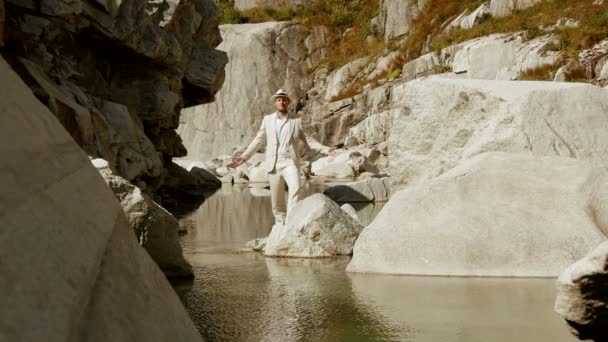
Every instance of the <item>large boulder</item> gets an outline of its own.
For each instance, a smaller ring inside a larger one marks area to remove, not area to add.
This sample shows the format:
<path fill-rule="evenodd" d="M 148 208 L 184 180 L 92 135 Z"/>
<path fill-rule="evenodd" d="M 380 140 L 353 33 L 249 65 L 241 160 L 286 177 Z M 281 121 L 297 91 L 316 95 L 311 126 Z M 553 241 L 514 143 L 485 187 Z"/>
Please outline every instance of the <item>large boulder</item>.
<path fill-rule="evenodd" d="M 568 323 L 573 334 L 582 340 L 604 341 L 608 340 L 608 332 L 606 328 L 608 324 L 608 242 L 604 242 L 592 252 L 566 269 L 560 276 L 557 282 L 557 298 L 555 304 L 555 309 Z"/>
<path fill-rule="evenodd" d="M 37 96 L 56 116 L 80 146 L 92 157 L 105 159 L 120 176 L 130 181 L 145 182 L 149 193 L 155 193 L 167 178 L 165 163 L 173 158 L 185 155 L 186 151 L 176 131 L 181 107 L 211 102 L 224 79 L 225 53 L 215 49 L 221 40 L 219 29 L 220 12 L 212 0 L 172 1 L 126 0 L 121 1 L 81 0 L 60 1 L 56 0 L 26 1 L 11 0 L 5 14 L 12 19 L 5 24 L 6 45 L 12 46 L 5 53 L 7 59 L 24 78 Z"/>
<path fill-rule="evenodd" d="M 118 201 L 83 152 L 48 109 L 44 107 L 0 57 L 0 113 L 0 154 L 3 160 L 0 176 L 3 180 L 0 203 L 2 233 L 0 239 L 0 288 L 3 298 L 0 314 L 2 340 L 11 341 L 123 341 L 203 341 L 177 296 L 158 267 L 138 243 Z"/>
<path fill-rule="evenodd" d="M 174 163 L 166 165 L 169 177 L 161 189 L 164 200 L 174 199 L 178 202 L 184 201 L 195 200 L 202 197 L 204 199 L 205 195 L 221 187 L 221 181 L 212 173 L 203 168 L 193 167 L 189 171 Z"/>
<path fill-rule="evenodd" d="M 182 253 L 182 249 L 179 243 L 178 230 L 179 225 L 174 216 L 159 205 L 137 187 L 113 172 L 106 161 L 102 159 L 96 159 L 92 162 L 108 185 L 113 191 L 120 203 L 140 245 L 144 247 L 150 255 L 168 277 L 185 276 L 192 276 L 192 270 L 190 266 L 185 260 Z"/>
<path fill-rule="evenodd" d="M 392 184 L 416 184 L 440 175 L 455 166 L 462 160 L 483 152 L 494 151 L 525 153 L 540 156 L 560 156 L 579 159 L 589 159 L 598 165 L 608 165 L 608 139 L 605 133 L 608 129 L 608 117 L 604 114 L 608 104 L 608 90 L 587 84 L 575 83 L 495 81 L 448 79 L 436 75 L 395 86 L 391 91 L 392 125 L 388 142 L 390 159 L 389 171 Z"/>
<path fill-rule="evenodd" d="M 292 210 L 287 218 L 287 225 L 275 225 L 267 239 L 264 249 L 264 255 L 278 257 L 300 257 L 305 258 L 328 257 L 352 254 L 352 249 L 356 239 L 363 228 L 361 224 L 344 211 L 334 202 L 323 194 L 315 194 L 299 202 Z"/>
<path fill-rule="evenodd" d="M 482 154 L 464 162 L 440 177 L 417 186 L 413 186 L 395 193 L 377 217 L 362 233 L 355 245 L 353 258 L 347 270 L 353 272 L 435 275 L 480 276 L 556 277 L 563 269 L 583 256 L 605 239 L 608 232 L 608 176 L 603 168 L 596 168 L 589 162 L 567 158 L 543 157 L 495 152 Z"/>
<path fill-rule="evenodd" d="M 324 191 L 324 194 L 336 202 L 385 202 L 389 200 L 390 189 L 389 178 L 374 178 L 376 177 L 350 183 L 332 186 Z"/>
<path fill-rule="evenodd" d="M 268 22 L 257 24 L 227 25 L 220 26 L 223 41 L 217 48 L 227 53 L 229 61 L 226 68 L 227 77 L 214 102 L 210 104 L 194 107 L 183 110 L 178 131 L 188 151 L 187 158 L 191 160 L 206 160 L 214 156 L 231 153 L 231 147 L 247 145 L 258 131 L 263 116 L 275 110 L 270 97 L 280 88 L 288 92 L 293 100 L 292 106 L 296 106 L 303 93 L 299 84 L 304 75 L 304 61 L 306 57 L 306 48 L 304 42 L 308 34 L 303 27 L 282 22 Z"/>

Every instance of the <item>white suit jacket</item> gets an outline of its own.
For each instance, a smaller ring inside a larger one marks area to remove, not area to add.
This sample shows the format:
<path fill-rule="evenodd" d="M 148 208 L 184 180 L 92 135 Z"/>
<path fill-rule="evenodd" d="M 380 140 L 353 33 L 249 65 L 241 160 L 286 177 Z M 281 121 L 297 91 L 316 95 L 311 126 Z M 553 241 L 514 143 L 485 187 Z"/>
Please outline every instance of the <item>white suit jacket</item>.
<path fill-rule="evenodd" d="M 255 137 L 244 152 L 240 156 L 242 159 L 247 160 L 260 149 L 260 148 L 266 141 L 265 165 L 267 173 L 275 169 L 278 157 L 278 143 L 276 133 L 276 113 L 272 113 L 264 117 L 260 127 Z M 286 127 L 288 130 L 287 138 L 289 139 L 290 156 L 299 170 L 301 157 L 300 159 L 298 144 L 301 143 L 306 147 L 327 154 L 330 148 L 323 145 L 313 138 L 306 135 L 302 129 L 301 124 L 301 118 L 295 116 L 289 113 Z"/>

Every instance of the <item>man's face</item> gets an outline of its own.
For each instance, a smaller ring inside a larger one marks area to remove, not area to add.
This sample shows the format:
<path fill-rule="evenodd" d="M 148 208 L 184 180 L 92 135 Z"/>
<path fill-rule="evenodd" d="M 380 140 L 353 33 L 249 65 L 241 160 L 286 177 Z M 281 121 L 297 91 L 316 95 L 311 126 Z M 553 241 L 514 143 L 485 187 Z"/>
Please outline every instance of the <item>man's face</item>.
<path fill-rule="evenodd" d="M 288 108 L 290 102 L 288 98 L 284 97 L 279 97 L 275 99 L 275 106 L 278 111 L 282 112 L 286 112 Z"/>

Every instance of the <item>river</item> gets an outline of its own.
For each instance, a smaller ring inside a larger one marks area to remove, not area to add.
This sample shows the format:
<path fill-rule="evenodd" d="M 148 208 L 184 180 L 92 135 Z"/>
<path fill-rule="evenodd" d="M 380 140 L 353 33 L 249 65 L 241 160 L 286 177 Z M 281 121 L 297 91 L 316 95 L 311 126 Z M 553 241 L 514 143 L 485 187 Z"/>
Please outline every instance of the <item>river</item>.
<path fill-rule="evenodd" d="M 181 239 L 185 257 L 193 265 L 195 276 L 193 283 L 174 285 L 205 341 L 414 341 L 505 342 L 510 341 L 558 342 L 577 341 L 568 332 L 565 324 L 552 308 L 555 295 L 554 279 L 463 278 L 457 277 L 419 277 L 345 273 L 349 258 L 311 260 L 266 258 L 256 253 L 239 251 L 251 239 L 267 236 L 273 221 L 268 190 L 226 185 L 206 200 L 198 210 L 180 220 L 180 225 L 188 231 Z M 365 221 L 370 221 L 382 209 L 382 204 L 355 207 Z M 322 191 L 327 185 L 323 183 L 306 182 L 306 194 Z"/>

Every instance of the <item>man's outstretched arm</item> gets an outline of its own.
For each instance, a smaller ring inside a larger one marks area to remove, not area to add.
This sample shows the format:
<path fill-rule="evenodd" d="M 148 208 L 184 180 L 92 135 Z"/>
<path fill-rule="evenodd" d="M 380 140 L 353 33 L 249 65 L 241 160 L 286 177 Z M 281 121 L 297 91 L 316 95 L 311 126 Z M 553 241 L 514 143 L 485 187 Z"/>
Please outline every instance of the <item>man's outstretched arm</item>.
<path fill-rule="evenodd" d="M 261 148 L 264 143 L 266 139 L 266 133 L 264 120 L 263 119 L 260 127 L 254 138 L 245 151 L 238 156 L 234 159 L 233 163 L 228 165 L 229 168 L 235 168 L 241 165 L 246 161 Z"/>

